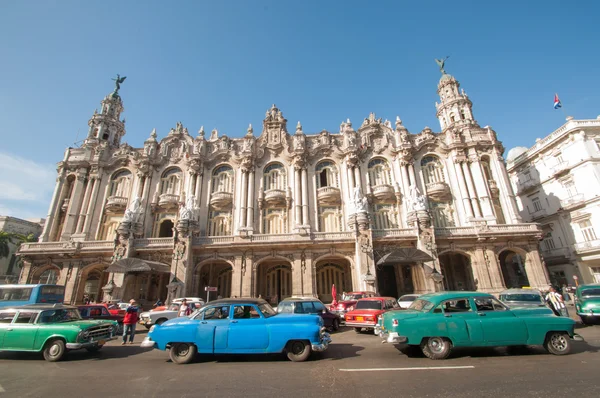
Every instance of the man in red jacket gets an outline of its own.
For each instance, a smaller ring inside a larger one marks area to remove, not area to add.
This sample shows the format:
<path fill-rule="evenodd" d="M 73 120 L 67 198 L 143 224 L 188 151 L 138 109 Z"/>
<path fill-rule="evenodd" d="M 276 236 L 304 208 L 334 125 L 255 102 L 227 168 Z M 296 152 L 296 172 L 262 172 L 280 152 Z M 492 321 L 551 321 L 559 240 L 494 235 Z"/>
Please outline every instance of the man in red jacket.
<path fill-rule="evenodd" d="M 127 336 L 129 333 L 129 344 L 133 344 L 136 326 L 139 319 L 139 310 L 136 302 L 134 299 L 130 299 L 130 305 L 126 311 L 123 322 L 124 327 L 123 330 L 123 340 L 121 345 L 125 345 L 127 340 Z"/>

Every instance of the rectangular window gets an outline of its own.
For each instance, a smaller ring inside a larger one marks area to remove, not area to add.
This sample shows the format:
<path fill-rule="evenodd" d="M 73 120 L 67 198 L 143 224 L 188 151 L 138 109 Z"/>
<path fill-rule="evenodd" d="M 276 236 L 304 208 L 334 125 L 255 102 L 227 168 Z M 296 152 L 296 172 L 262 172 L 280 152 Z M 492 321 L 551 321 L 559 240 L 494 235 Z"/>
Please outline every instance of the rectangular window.
<path fill-rule="evenodd" d="M 543 208 L 540 201 L 538 197 L 536 197 L 532 199 L 532 203 L 534 208 L 534 212 L 541 211 Z"/>
<path fill-rule="evenodd" d="M 594 229 L 590 220 L 587 220 L 579 222 L 579 226 L 581 230 L 583 237 L 584 241 L 592 241 L 597 239 L 595 233 Z"/>
<path fill-rule="evenodd" d="M 567 198 L 570 198 L 576 195 L 577 193 L 577 191 L 574 183 L 572 180 L 568 180 L 563 183 L 563 186 L 567 194 Z"/>
<path fill-rule="evenodd" d="M 551 233 L 548 233 L 543 241 L 543 245 L 544 251 L 549 251 L 556 248 L 555 247 L 555 246 Z"/>

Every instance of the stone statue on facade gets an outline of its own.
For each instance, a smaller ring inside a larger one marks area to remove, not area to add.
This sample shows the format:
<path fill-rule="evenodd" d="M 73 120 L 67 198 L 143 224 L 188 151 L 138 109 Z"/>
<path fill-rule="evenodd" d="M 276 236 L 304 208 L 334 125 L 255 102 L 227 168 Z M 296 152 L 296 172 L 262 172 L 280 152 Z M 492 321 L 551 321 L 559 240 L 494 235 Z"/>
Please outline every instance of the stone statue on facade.
<path fill-rule="evenodd" d="M 445 61 L 450 57 L 448 56 L 444 57 L 446 58 L 440 59 L 435 59 L 436 64 L 437 64 L 440 69 L 440 71 L 443 75 L 447 73 L 446 72 L 444 69 Z"/>
<path fill-rule="evenodd" d="M 185 205 L 180 208 L 179 216 L 180 220 L 191 220 L 189 221 L 195 220 L 196 209 L 195 206 L 195 195 L 190 195 L 187 199 Z"/>
<path fill-rule="evenodd" d="M 414 211 L 422 211 L 427 210 L 427 204 L 425 196 L 420 194 L 418 187 L 412 183 L 409 188 L 409 207 Z"/>
<path fill-rule="evenodd" d="M 141 215 L 143 211 L 141 204 L 141 198 L 136 197 L 131 203 L 128 209 L 126 209 L 123 219 L 123 222 L 138 223 Z"/>
<path fill-rule="evenodd" d="M 124 82 L 126 78 L 126 76 L 122 77 L 121 78 L 119 74 L 116 75 L 118 76 L 114 79 L 110 79 L 114 81 L 115 81 L 115 87 L 114 94 L 118 94 L 118 92 L 120 89 L 120 84 Z"/>
<path fill-rule="evenodd" d="M 353 193 L 352 203 L 353 207 L 353 212 L 356 213 L 362 213 L 367 212 L 367 206 L 368 202 L 366 197 L 364 197 L 359 187 L 355 187 Z"/>

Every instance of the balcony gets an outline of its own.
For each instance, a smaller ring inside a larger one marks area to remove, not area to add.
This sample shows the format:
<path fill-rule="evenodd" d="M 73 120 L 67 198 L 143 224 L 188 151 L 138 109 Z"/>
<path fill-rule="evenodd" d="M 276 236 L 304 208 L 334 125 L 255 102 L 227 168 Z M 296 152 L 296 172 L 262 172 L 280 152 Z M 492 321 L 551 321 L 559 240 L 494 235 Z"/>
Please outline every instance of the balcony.
<path fill-rule="evenodd" d="M 560 176 L 566 173 L 570 170 L 570 165 L 568 161 L 561 161 L 553 167 L 552 168 L 552 174 L 555 178 Z"/>
<path fill-rule="evenodd" d="M 576 243 L 574 246 L 576 253 L 581 254 L 600 250 L 600 239 L 595 239 L 597 240 L 593 240 L 584 242 Z"/>
<path fill-rule="evenodd" d="M 317 190 L 317 197 L 320 205 L 337 205 L 341 203 L 341 196 L 339 188 L 333 187 L 322 187 Z"/>
<path fill-rule="evenodd" d="M 453 227 L 435 228 L 435 232 L 437 239 L 477 238 L 482 237 L 497 237 L 504 236 L 508 237 L 527 236 L 541 236 L 541 230 L 537 224 L 531 223 L 525 223 L 523 224 L 510 224 L 488 225 Z"/>
<path fill-rule="evenodd" d="M 448 185 L 444 182 L 434 182 L 426 184 L 427 196 L 435 201 L 444 201 L 450 197 L 450 189 Z"/>
<path fill-rule="evenodd" d="M 128 200 L 129 199 L 125 197 L 113 196 L 109 196 L 106 203 L 105 208 L 108 213 L 119 213 L 124 211 L 127 206 Z"/>
<path fill-rule="evenodd" d="M 233 201 L 233 194 L 229 192 L 214 192 L 211 196 L 210 203 L 211 207 L 217 210 L 222 210 L 230 207 Z"/>
<path fill-rule="evenodd" d="M 530 214 L 532 220 L 536 220 L 544 217 L 547 216 L 547 211 L 544 209 L 539 209 Z"/>
<path fill-rule="evenodd" d="M 568 209 L 573 208 L 584 203 L 585 201 L 584 196 L 581 192 L 581 194 L 577 194 L 570 197 L 566 199 L 560 201 L 561 207 L 564 209 Z"/>
<path fill-rule="evenodd" d="M 268 206 L 272 206 L 285 205 L 286 203 L 286 193 L 284 190 L 276 189 L 273 189 L 265 191 L 264 196 L 264 200 Z"/>
<path fill-rule="evenodd" d="M 499 189 L 496 181 L 491 179 L 489 180 L 488 181 L 488 185 L 490 192 L 493 197 L 497 197 L 499 194 Z"/>
<path fill-rule="evenodd" d="M 384 201 L 394 200 L 395 198 L 395 193 L 394 188 L 390 185 L 377 185 L 372 187 L 372 195 L 374 196 L 376 200 L 381 202 Z"/>
<path fill-rule="evenodd" d="M 529 180 L 527 181 L 519 181 L 517 185 L 517 193 L 518 195 L 526 193 L 531 191 L 536 188 L 539 184 L 539 182 L 534 180 Z"/>
<path fill-rule="evenodd" d="M 137 249 L 173 249 L 174 239 L 173 237 L 166 237 L 161 238 L 150 238 L 134 239 L 134 247 Z"/>
<path fill-rule="evenodd" d="M 162 194 L 159 196 L 159 200 L 158 204 L 160 207 L 165 209 L 176 208 L 179 206 L 180 198 L 181 197 L 177 194 Z"/>
<path fill-rule="evenodd" d="M 569 255 L 568 248 L 564 247 L 562 248 L 542 249 L 540 253 L 546 262 L 547 261 L 558 259 L 565 259 L 569 257 Z"/>

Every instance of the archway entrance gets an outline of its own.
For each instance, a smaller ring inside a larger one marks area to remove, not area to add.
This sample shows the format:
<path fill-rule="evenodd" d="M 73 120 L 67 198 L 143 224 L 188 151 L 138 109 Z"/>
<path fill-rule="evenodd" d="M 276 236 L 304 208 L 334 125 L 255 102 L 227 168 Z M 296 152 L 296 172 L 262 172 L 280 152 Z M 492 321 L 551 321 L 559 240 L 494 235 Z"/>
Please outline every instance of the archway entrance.
<path fill-rule="evenodd" d="M 441 270 L 444 277 L 443 282 L 446 290 L 455 291 L 472 291 L 476 290 L 470 259 L 461 253 L 451 252 L 441 255 L 439 258 Z"/>
<path fill-rule="evenodd" d="M 519 288 L 529 286 L 529 281 L 525 269 L 524 261 L 521 255 L 510 250 L 508 250 L 501 253 L 499 257 L 504 283 L 507 288 Z"/>
<path fill-rule="evenodd" d="M 79 302 L 83 301 L 83 297 L 87 294 L 91 302 L 95 302 L 97 303 L 102 302 L 103 298 L 103 294 L 102 287 L 108 283 L 108 273 L 103 272 L 103 269 L 96 268 L 87 272 L 87 277 L 84 279 L 83 290 L 81 297 L 78 297 L 77 301 Z"/>
<path fill-rule="evenodd" d="M 193 285 L 195 288 L 195 295 L 199 297 L 206 298 L 207 294 L 205 288 L 208 287 L 217 287 L 217 293 L 211 293 L 210 298 L 211 300 L 215 299 L 219 296 L 222 298 L 227 298 L 231 297 L 231 291 L 233 271 L 232 266 L 228 263 L 224 261 L 217 261 L 197 266 L 196 270 L 193 277 Z"/>
<path fill-rule="evenodd" d="M 290 264 L 272 263 L 261 264 L 258 269 L 257 282 L 258 280 L 257 293 L 272 304 L 274 305 L 283 299 L 292 295 L 292 270 Z"/>
<path fill-rule="evenodd" d="M 333 284 L 335 284 L 337 292 L 340 297 L 343 292 L 348 292 L 352 291 L 352 280 L 349 263 L 345 262 L 345 264 L 330 261 L 326 261 L 316 265 L 316 282 L 318 298 L 323 302 L 328 303 L 332 301 L 331 289 Z"/>
<path fill-rule="evenodd" d="M 390 264 L 388 265 L 378 266 L 377 273 L 378 293 L 382 296 L 388 296 L 397 298 L 405 294 L 410 294 L 415 292 L 413 277 L 413 265 L 405 264 Z"/>

